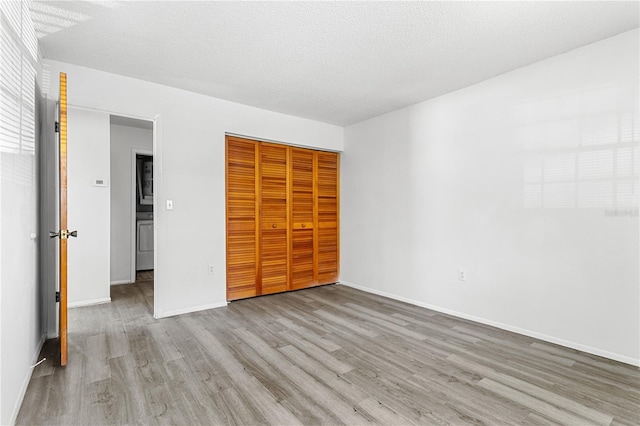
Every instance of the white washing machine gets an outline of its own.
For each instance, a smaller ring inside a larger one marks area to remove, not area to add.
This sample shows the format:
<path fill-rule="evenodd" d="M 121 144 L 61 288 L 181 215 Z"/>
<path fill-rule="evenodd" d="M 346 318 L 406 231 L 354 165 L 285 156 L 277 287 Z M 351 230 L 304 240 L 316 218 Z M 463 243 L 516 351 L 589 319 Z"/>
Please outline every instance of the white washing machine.
<path fill-rule="evenodd" d="M 154 221 L 151 219 L 137 220 L 136 257 L 136 271 L 145 270 L 150 270 L 154 268 L 154 238 L 153 225 Z"/>

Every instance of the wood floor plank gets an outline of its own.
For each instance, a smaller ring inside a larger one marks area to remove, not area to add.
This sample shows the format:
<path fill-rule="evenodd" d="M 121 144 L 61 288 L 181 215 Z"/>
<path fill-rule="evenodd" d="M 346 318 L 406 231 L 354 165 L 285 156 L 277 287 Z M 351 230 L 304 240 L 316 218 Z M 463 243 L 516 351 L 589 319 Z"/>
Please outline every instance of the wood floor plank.
<path fill-rule="evenodd" d="M 490 344 L 501 343 L 501 347 L 506 351 L 513 350 L 519 353 L 523 352 L 522 346 L 514 342 L 501 340 L 500 338 L 491 336 L 463 327 L 454 327 L 453 330 L 469 335 L 479 336 L 481 341 Z M 538 351 L 529 344 L 530 351 L 526 352 L 536 352 L 536 358 L 546 360 L 552 361 L 554 365 L 559 364 L 569 366 L 569 367 L 575 365 L 575 360 L 569 358 L 563 355 L 555 354 L 544 351 Z"/>
<path fill-rule="evenodd" d="M 517 389 L 524 393 L 578 415 L 600 425 L 609 425 L 613 419 L 613 416 L 602 413 L 597 410 L 588 407 L 575 401 L 557 394 L 557 393 L 529 383 L 509 375 L 498 372 L 492 369 L 465 359 L 456 355 L 451 355 L 448 360 L 471 370 L 485 378 L 489 378 L 504 385 Z"/>
<path fill-rule="evenodd" d="M 417 425 L 409 420 L 400 416 L 388 407 L 375 399 L 370 397 L 359 403 L 359 407 L 365 412 L 369 414 L 371 417 L 375 418 L 377 423 L 383 425 L 396 425 L 400 426 L 407 425 Z"/>
<path fill-rule="evenodd" d="M 340 346 L 318 335 L 309 329 L 302 326 L 296 324 L 288 318 L 279 318 L 278 321 L 284 325 L 288 329 L 295 332 L 299 335 L 304 335 L 306 340 L 321 348 L 327 352 L 332 352 L 337 350 L 341 348 Z M 284 330 L 279 333 L 284 333 Z"/>
<path fill-rule="evenodd" d="M 106 338 L 105 333 L 94 335 L 87 337 L 86 354 L 86 362 L 85 375 L 87 383 L 92 383 L 104 380 L 110 378 L 110 372 L 108 360 L 108 356 Z"/>
<path fill-rule="evenodd" d="M 543 416 L 559 422 L 563 424 L 577 425 L 586 424 L 591 424 L 592 420 L 574 414 L 557 407 L 550 403 L 540 400 L 535 397 L 505 385 L 499 383 L 485 378 L 480 381 L 478 385 L 508 399 L 525 406 Z"/>
<path fill-rule="evenodd" d="M 279 370 L 279 374 L 285 379 L 289 379 L 289 385 L 298 389 L 308 396 L 313 401 L 319 402 L 323 406 L 331 407 L 338 417 L 348 424 L 359 424 L 364 422 L 364 419 L 351 407 L 329 389 L 316 380 L 308 373 L 304 371 L 284 357 L 271 347 L 255 335 L 244 329 L 239 329 L 237 332 L 241 338 L 268 362 L 270 367 Z"/>
<path fill-rule="evenodd" d="M 553 421 L 535 413 L 529 413 L 522 423 L 522 425 L 527 426 L 562 426 L 561 424 Z"/>
<path fill-rule="evenodd" d="M 276 398 L 253 376 L 247 373 L 243 366 L 216 337 L 206 330 L 200 328 L 193 318 L 187 318 L 193 325 L 193 334 L 204 345 L 211 348 L 216 348 L 216 358 L 223 366 L 236 386 L 243 392 L 248 392 L 251 396 L 251 402 L 254 408 L 266 419 L 269 424 L 301 424 L 298 420 L 278 402 Z"/>
<path fill-rule="evenodd" d="M 29 386 L 29 392 L 26 393 L 20 410 L 29 413 L 31 422 L 39 424 L 44 424 L 48 419 L 59 416 L 62 412 L 58 407 L 57 411 L 51 412 L 38 408 L 43 406 L 45 407 L 49 406 L 49 396 L 55 396 L 55 391 L 52 386 L 53 375 L 45 375 L 47 376 L 32 377 Z"/>
<path fill-rule="evenodd" d="M 328 369 L 337 374 L 343 374 L 353 369 L 354 367 L 341 361 L 333 356 L 330 352 L 327 352 L 318 346 L 308 341 L 302 336 L 296 333 L 288 331 L 284 331 L 279 334 L 284 336 L 291 344 L 309 356 L 315 359 Z"/>
<path fill-rule="evenodd" d="M 476 343 L 482 340 L 479 337 L 458 332 L 449 327 L 446 327 L 440 324 L 435 324 L 428 319 L 432 317 L 424 317 L 420 319 L 408 315 L 398 314 L 392 314 L 392 318 L 397 318 L 418 327 L 419 330 L 423 333 L 431 335 L 441 335 L 471 343 Z"/>
<path fill-rule="evenodd" d="M 483 404 L 490 396 L 490 392 L 478 386 L 476 381 L 458 380 L 459 375 L 446 376 L 435 374 L 416 374 L 407 379 L 408 382 L 430 394 L 432 398 L 450 407 L 454 407 L 459 416 L 489 424 L 498 424 L 503 425 L 520 424 L 529 412 L 527 408 L 507 400 L 496 399 L 490 406 Z"/>
<path fill-rule="evenodd" d="M 107 346 L 108 350 L 108 359 L 116 358 L 127 355 L 128 352 L 130 351 L 128 339 L 126 334 L 125 327 L 119 323 L 106 333 Z"/>
<path fill-rule="evenodd" d="M 341 377 L 342 376 L 330 370 L 324 365 L 292 345 L 278 348 L 283 354 L 298 366 L 309 373 L 317 381 L 333 389 L 347 401 L 353 405 L 358 405 L 368 397 L 367 393 L 363 392 Z"/>
<path fill-rule="evenodd" d="M 223 423 L 223 417 L 219 416 L 216 410 L 213 410 L 211 394 L 202 377 L 196 375 L 187 362 L 182 357 L 173 360 L 166 363 L 173 389 L 180 390 L 184 406 L 188 407 L 194 417 L 198 419 L 198 423 L 219 424 Z"/>
<path fill-rule="evenodd" d="M 286 382 L 280 379 L 278 370 L 274 369 L 255 349 L 243 342 L 237 343 L 230 347 L 230 351 L 235 358 L 240 362 L 245 370 L 261 383 L 264 388 L 279 402 L 284 400 L 290 398 L 295 390 Z M 227 342 L 228 340 L 221 339 L 222 342 Z"/>
<path fill-rule="evenodd" d="M 176 345 L 168 333 L 165 327 L 165 322 L 156 322 L 158 323 L 151 324 L 146 327 L 149 332 L 149 337 L 153 340 L 155 344 L 154 346 L 158 349 L 163 360 L 167 362 L 183 358 L 183 354 Z"/>
<path fill-rule="evenodd" d="M 145 386 L 139 378 L 137 370 L 132 358 L 125 355 L 117 358 L 113 358 L 109 360 L 111 376 L 111 382 L 115 390 L 117 397 L 122 399 L 119 400 L 120 408 L 127 416 L 123 416 L 125 424 L 149 417 L 151 413 L 145 399 L 140 397 L 144 394 Z"/>
<path fill-rule="evenodd" d="M 353 303 L 349 302 L 344 304 L 345 307 L 354 310 L 360 311 L 365 313 L 372 317 L 379 318 L 388 322 L 391 322 L 397 325 L 402 326 L 406 326 L 410 324 L 407 321 L 384 313 L 375 311 L 374 309 L 370 309 L 357 303 Z"/>
<path fill-rule="evenodd" d="M 341 425 L 346 424 L 339 419 L 336 414 L 329 410 L 320 406 L 314 401 L 310 400 L 308 396 L 301 393 L 297 393 L 282 401 L 281 402 L 282 406 L 292 413 L 303 425 Z"/>
<path fill-rule="evenodd" d="M 640 369 L 581 352 L 339 285 L 332 285 L 232 302 L 227 307 L 157 320 L 153 318 L 153 275 L 136 284 L 112 286 L 112 303 L 75 309 L 69 311 L 69 364 L 58 368 L 45 344 L 41 356 L 48 359 L 34 369 L 16 424 L 95 425 L 117 424 L 244 425 L 343 424 L 418 425 L 640 425 Z"/>
<path fill-rule="evenodd" d="M 129 414 L 126 406 L 126 402 L 122 393 L 114 387 L 114 383 L 109 379 L 104 380 L 90 383 L 84 386 L 84 393 L 82 415 L 82 422 L 85 424 L 98 424 L 102 423 L 115 424 L 127 424 Z"/>
<path fill-rule="evenodd" d="M 453 417 L 452 410 L 445 405 L 439 404 L 428 395 L 412 392 L 413 387 L 406 387 L 406 381 L 394 381 L 386 379 L 382 376 L 371 377 L 365 374 L 361 370 L 357 369 L 349 372 L 344 375 L 346 379 L 364 391 L 368 390 L 372 393 L 372 397 L 389 407 L 394 411 L 402 414 L 407 417 L 413 422 L 420 424 L 448 425 L 452 423 L 448 420 Z"/>
<path fill-rule="evenodd" d="M 247 409 L 250 405 L 248 399 L 248 395 L 241 393 L 234 388 L 229 388 L 222 391 L 218 394 L 221 399 L 221 404 L 215 405 L 220 408 L 219 412 L 224 415 L 224 424 L 236 425 L 241 426 L 259 424 L 266 424 L 266 420 L 260 413 L 255 410 Z"/>
<path fill-rule="evenodd" d="M 423 340 L 427 338 L 427 335 L 420 333 L 404 327 L 407 323 L 401 325 L 397 324 L 397 319 L 388 316 L 384 319 L 379 315 L 371 315 L 365 311 L 360 309 L 355 309 L 351 306 L 334 306 L 335 304 L 329 305 L 350 315 L 355 318 L 357 318 L 368 324 L 382 334 L 389 332 L 409 338 L 417 340 Z"/>
<path fill-rule="evenodd" d="M 69 342 L 69 353 L 77 354 L 74 363 L 75 368 L 69 369 L 57 367 L 49 388 L 49 393 L 47 404 L 44 409 L 44 413 L 40 412 L 43 417 L 49 416 L 58 418 L 61 424 L 80 423 L 84 396 L 83 387 L 85 380 L 83 376 L 83 367 L 85 364 L 85 340 L 74 340 Z M 46 361 L 55 364 L 53 356 Z"/>
<path fill-rule="evenodd" d="M 374 338 L 378 336 L 378 334 L 370 329 L 371 328 L 366 328 L 359 324 L 353 321 L 353 317 L 348 319 L 330 312 L 327 310 L 321 309 L 313 311 L 314 314 L 335 325 L 341 328 L 351 329 L 350 330 L 356 333 L 356 335 L 369 337 L 370 338 Z"/>

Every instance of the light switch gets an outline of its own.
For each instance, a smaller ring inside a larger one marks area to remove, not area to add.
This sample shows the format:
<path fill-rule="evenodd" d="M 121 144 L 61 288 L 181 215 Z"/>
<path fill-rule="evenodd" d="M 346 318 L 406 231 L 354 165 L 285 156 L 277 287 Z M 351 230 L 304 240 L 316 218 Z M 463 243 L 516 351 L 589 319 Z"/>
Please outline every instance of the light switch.
<path fill-rule="evenodd" d="M 171 200 L 166 200 L 166 210 L 173 210 L 173 201 Z"/>

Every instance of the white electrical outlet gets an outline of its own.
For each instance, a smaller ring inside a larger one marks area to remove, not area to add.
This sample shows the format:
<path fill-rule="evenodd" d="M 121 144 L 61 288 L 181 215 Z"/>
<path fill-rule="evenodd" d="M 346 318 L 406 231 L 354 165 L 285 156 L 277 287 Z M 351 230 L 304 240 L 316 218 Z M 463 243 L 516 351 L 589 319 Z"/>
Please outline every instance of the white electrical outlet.
<path fill-rule="evenodd" d="M 466 271 L 463 269 L 459 268 L 458 271 L 458 280 L 462 281 L 466 281 Z"/>
<path fill-rule="evenodd" d="M 208 266 L 208 273 L 209 275 L 213 275 L 215 274 L 215 270 L 214 265 L 210 264 Z"/>

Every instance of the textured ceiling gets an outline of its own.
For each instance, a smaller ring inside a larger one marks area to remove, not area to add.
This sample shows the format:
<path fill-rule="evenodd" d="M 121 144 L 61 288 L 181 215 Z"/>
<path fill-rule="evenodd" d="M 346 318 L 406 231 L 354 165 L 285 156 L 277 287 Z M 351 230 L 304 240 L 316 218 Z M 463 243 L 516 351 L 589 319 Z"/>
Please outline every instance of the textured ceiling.
<path fill-rule="evenodd" d="M 164 2 L 160 1 L 110 2 L 105 1 L 63 2 L 33 1 L 32 12 L 44 57 L 163 84 L 262 108 L 339 125 L 347 125 L 462 88 L 514 69 L 638 27 L 639 2 L 197 2 Z"/>

